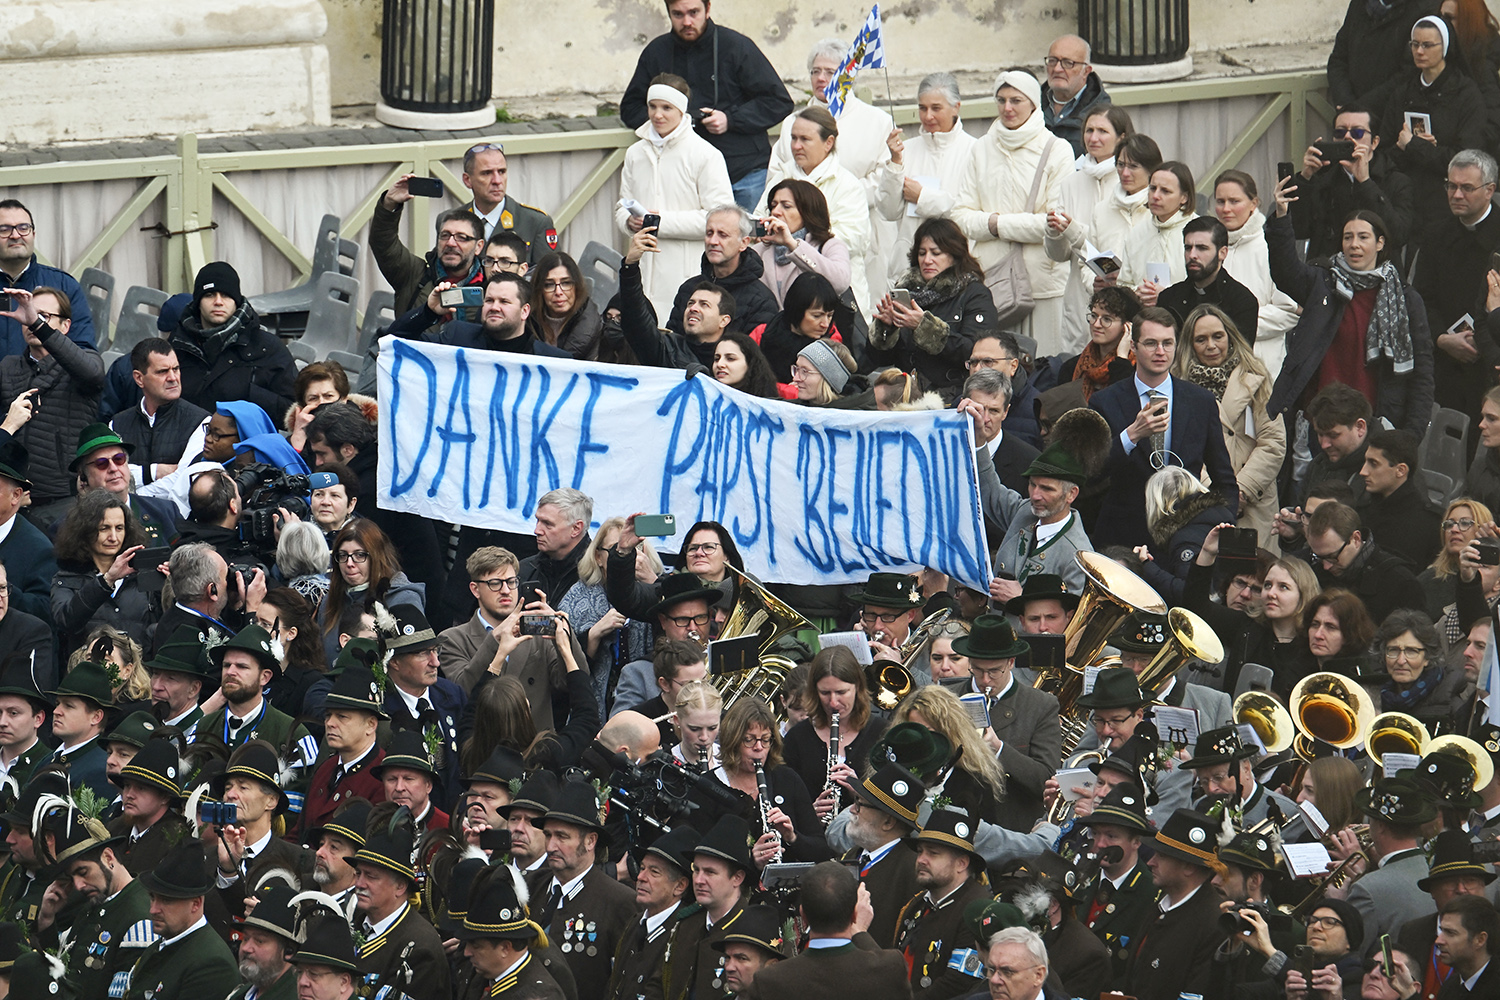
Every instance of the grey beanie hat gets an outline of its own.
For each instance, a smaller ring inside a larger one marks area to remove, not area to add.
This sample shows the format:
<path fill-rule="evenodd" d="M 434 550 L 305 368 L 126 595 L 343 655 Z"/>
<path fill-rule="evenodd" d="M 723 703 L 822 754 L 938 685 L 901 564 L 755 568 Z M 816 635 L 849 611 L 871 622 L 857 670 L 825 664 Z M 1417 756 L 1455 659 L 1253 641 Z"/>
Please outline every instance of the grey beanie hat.
<path fill-rule="evenodd" d="M 821 339 L 813 342 L 799 352 L 799 357 L 804 358 L 816 368 L 835 393 L 842 393 L 849 380 L 849 371 L 826 341 Z"/>

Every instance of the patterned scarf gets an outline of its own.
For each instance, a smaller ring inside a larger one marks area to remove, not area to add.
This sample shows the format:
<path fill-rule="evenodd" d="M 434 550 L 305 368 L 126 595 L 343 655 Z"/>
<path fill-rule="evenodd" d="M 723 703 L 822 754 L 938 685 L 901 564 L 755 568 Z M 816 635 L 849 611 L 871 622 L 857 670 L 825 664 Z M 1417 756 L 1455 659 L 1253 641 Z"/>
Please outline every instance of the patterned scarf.
<path fill-rule="evenodd" d="M 776 265 L 785 265 L 791 258 L 793 248 L 788 248 L 778 243 L 773 245 L 773 251 Z M 804 241 L 807 237 L 807 229 L 804 227 L 791 234 L 795 241 Z"/>
<path fill-rule="evenodd" d="M 1396 266 L 1390 260 L 1371 271 L 1357 271 L 1350 268 L 1342 252 L 1334 256 L 1331 272 L 1335 293 L 1346 302 L 1351 301 L 1355 292 L 1378 287 L 1375 305 L 1366 333 L 1366 363 L 1373 363 L 1383 356 L 1390 359 L 1394 373 L 1412 372 L 1414 365 L 1414 354 L 1404 289 Z"/>
<path fill-rule="evenodd" d="M 1187 379 L 1195 384 L 1211 391 L 1218 402 L 1222 402 L 1229 378 L 1241 361 L 1236 349 L 1232 348 L 1229 355 L 1220 366 L 1207 366 L 1195 361 L 1191 363 Z"/>
<path fill-rule="evenodd" d="M 1382 712 L 1398 711 L 1410 714 L 1413 707 L 1425 699 L 1442 682 L 1444 675 L 1443 666 L 1429 661 L 1428 666 L 1418 678 L 1403 690 L 1398 688 L 1394 682 L 1387 682 L 1381 689 Z"/>
<path fill-rule="evenodd" d="M 1111 348 L 1107 352 L 1091 340 L 1079 355 L 1075 364 L 1074 379 L 1083 381 L 1083 397 L 1086 403 L 1094 392 L 1107 387 L 1108 383 L 1110 365 L 1116 356 L 1115 349 Z M 1133 367 L 1136 361 L 1132 348 L 1127 359 Z"/>

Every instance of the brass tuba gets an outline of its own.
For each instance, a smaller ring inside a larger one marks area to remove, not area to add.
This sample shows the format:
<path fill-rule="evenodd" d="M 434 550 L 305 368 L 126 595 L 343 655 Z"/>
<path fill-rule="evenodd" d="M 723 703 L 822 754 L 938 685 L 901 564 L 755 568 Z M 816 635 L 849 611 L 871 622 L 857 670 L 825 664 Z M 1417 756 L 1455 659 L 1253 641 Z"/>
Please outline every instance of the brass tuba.
<path fill-rule="evenodd" d="M 1425 725 L 1412 716 L 1398 712 L 1388 712 L 1376 716 L 1371 722 L 1363 737 L 1367 755 L 1378 767 L 1382 765 L 1384 756 L 1391 753 L 1422 755 L 1426 746 L 1431 742 L 1431 735 Z"/>
<path fill-rule="evenodd" d="M 733 673 L 712 676 L 708 679 L 720 693 L 723 700 L 723 709 L 726 710 L 737 701 L 746 698 L 759 698 L 767 703 L 780 721 L 785 721 L 784 713 L 776 698 L 783 686 L 787 677 L 796 665 L 789 657 L 773 654 L 761 656 L 757 667 Z"/>
<path fill-rule="evenodd" d="M 1238 696 L 1233 703 L 1232 718 L 1236 725 L 1248 724 L 1254 728 L 1268 754 L 1280 753 L 1291 745 L 1295 734 L 1295 727 L 1290 713 L 1275 696 L 1263 691 L 1250 690 Z"/>
<path fill-rule="evenodd" d="M 1111 559 L 1094 552 L 1077 552 L 1074 557 L 1087 578 L 1078 607 L 1065 631 L 1066 643 L 1066 662 L 1080 669 L 1090 664 L 1107 643 L 1109 637 L 1129 615 L 1137 611 L 1164 614 L 1169 610 L 1158 594 L 1138 576 Z"/>
<path fill-rule="evenodd" d="M 718 638 L 722 639 L 737 638 L 757 632 L 760 638 L 758 649 L 763 657 L 780 638 L 790 633 L 802 630 L 816 630 L 816 626 L 789 605 L 773 595 L 754 578 L 726 564 L 725 569 L 736 578 L 735 602 Z"/>
<path fill-rule="evenodd" d="M 1477 775 L 1472 788 L 1476 792 L 1489 785 L 1494 776 L 1494 765 L 1490 755 L 1483 746 L 1468 737 L 1450 734 L 1433 738 L 1424 748 L 1426 754 L 1441 753 L 1454 754 L 1468 760 Z"/>
<path fill-rule="evenodd" d="M 913 675 L 905 666 L 891 661 L 877 661 L 864 668 L 865 678 L 873 700 L 877 707 L 887 711 L 893 711 L 904 698 L 914 690 L 916 686 Z"/>
<path fill-rule="evenodd" d="M 1376 716 L 1373 704 L 1369 696 L 1357 682 L 1343 675 L 1330 672 L 1318 672 L 1305 677 L 1295 686 L 1289 699 L 1291 714 L 1297 729 L 1310 740 L 1317 739 L 1338 749 L 1346 749 L 1358 745 Z"/>
<path fill-rule="evenodd" d="M 1191 659 L 1197 659 L 1209 664 L 1216 664 L 1224 660 L 1224 650 L 1221 642 L 1212 628 L 1203 618 L 1184 608 L 1171 608 L 1167 613 L 1167 630 L 1171 637 L 1141 672 L 1139 682 L 1142 692 L 1149 695 L 1165 685 L 1181 666 Z"/>

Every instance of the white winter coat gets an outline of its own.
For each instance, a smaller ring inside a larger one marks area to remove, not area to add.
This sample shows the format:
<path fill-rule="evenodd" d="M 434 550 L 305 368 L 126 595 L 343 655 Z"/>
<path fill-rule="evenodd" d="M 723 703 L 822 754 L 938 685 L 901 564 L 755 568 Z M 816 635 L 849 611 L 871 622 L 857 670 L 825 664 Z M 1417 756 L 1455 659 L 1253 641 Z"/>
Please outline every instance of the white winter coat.
<path fill-rule="evenodd" d="M 1228 253 L 1224 265 L 1226 271 L 1255 295 L 1259 304 L 1257 337 L 1253 349 L 1273 377 L 1280 371 L 1285 355 L 1285 333 L 1301 318 L 1297 303 L 1277 288 L 1271 278 L 1268 261 L 1268 249 L 1264 234 L 1265 216 L 1257 209 L 1240 229 L 1230 232 Z"/>
<path fill-rule="evenodd" d="M 1066 288 L 1069 266 L 1050 260 L 1043 249 L 1047 212 L 1060 203 L 1062 181 L 1073 172 L 1073 151 L 1066 140 L 1051 142 L 1034 208 L 1027 214 L 1025 204 L 1039 163 L 1052 135 L 1045 129 L 1039 109 L 1019 128 L 1009 131 L 997 116 L 985 136 L 977 141 L 959 189 L 951 217 L 974 244 L 975 256 L 986 270 L 1001 261 L 1018 243 L 1024 245 L 1023 256 L 1035 299 L 1059 298 Z M 996 232 L 990 230 L 991 215 L 998 213 Z"/>
<path fill-rule="evenodd" d="M 1144 281 L 1147 263 L 1164 263 L 1168 265 L 1172 284 L 1185 280 L 1186 270 L 1182 231 L 1188 222 L 1197 217 L 1195 212 L 1178 212 L 1163 224 L 1149 214 L 1128 233 L 1120 253 L 1122 265 L 1116 283 L 1136 290 Z"/>
<path fill-rule="evenodd" d="M 1049 232 L 1044 241 L 1044 248 L 1050 260 L 1069 263 L 1070 273 L 1063 303 L 1062 352 L 1069 354 L 1080 352 L 1090 337 L 1087 322 L 1088 304 L 1093 292 L 1094 272 L 1082 263 L 1086 240 L 1102 251 L 1119 251 L 1117 247 L 1102 246 L 1092 237 L 1093 221 L 1101 206 L 1108 203 L 1116 192 L 1123 194 L 1112 157 L 1103 163 L 1095 163 L 1085 154 L 1076 162 L 1082 166 L 1063 180 L 1061 191 L 1061 208 L 1071 219 L 1068 229 L 1056 236 Z"/>
<path fill-rule="evenodd" d="M 646 254 L 641 261 L 642 277 L 647 296 L 663 321 L 670 314 L 675 295 L 684 278 L 699 272 L 708 210 L 735 202 L 723 155 L 693 130 L 691 118 L 685 116 L 660 149 L 648 136 L 655 133 L 649 120 L 635 132 L 642 138 L 627 150 L 621 177 L 620 198 L 615 215 L 618 228 L 629 237 L 629 213 L 622 204 L 632 198 L 652 213 L 661 214 L 657 254 Z"/>
<path fill-rule="evenodd" d="M 930 218 L 949 217 L 956 203 L 957 192 L 978 139 L 965 131 L 960 118 L 951 131 L 938 133 L 919 131 L 917 135 L 906 140 L 902 165 L 888 162 L 880 172 L 876 197 L 878 211 L 885 220 L 895 220 L 896 236 L 886 259 L 889 278 L 893 281 L 901 277 L 909 268 L 909 256 L 915 232 L 922 222 Z M 906 177 L 930 179 L 922 182 L 922 189 L 915 206 L 905 202 L 902 196 L 903 184 Z"/>

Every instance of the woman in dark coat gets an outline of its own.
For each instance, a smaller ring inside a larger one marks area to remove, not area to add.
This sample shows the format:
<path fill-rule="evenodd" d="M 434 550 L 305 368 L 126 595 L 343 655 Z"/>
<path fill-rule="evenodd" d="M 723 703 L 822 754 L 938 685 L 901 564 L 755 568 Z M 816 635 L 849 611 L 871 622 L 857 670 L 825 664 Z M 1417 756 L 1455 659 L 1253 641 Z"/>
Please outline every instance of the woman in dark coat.
<path fill-rule="evenodd" d="M 908 258 L 910 269 L 896 283 L 896 288 L 910 291 L 910 303 L 902 303 L 889 292 L 875 308 L 875 319 L 870 331 L 869 358 L 876 365 L 892 365 L 919 375 L 925 388 L 937 391 L 948 406 L 955 401 L 966 375 L 966 364 L 978 334 L 995 326 L 994 304 L 979 264 L 969 250 L 968 241 L 956 224 L 945 218 L 930 218 L 918 226 Z"/>
<path fill-rule="evenodd" d="M 1423 17 L 1411 29 L 1412 68 L 1406 68 L 1394 79 L 1378 122 L 1382 148 L 1388 150 L 1396 167 L 1411 180 L 1414 210 L 1413 244 L 1417 243 L 1426 224 L 1449 216 L 1444 187 L 1449 160 L 1462 149 L 1489 149 L 1491 137 L 1482 90 L 1461 66 L 1462 59 L 1450 44 L 1450 29 L 1440 17 Z M 1416 134 L 1407 119 L 1407 112 L 1429 116 L 1431 133 Z"/>
<path fill-rule="evenodd" d="M 1379 691 L 1381 712 L 1399 711 L 1413 716 L 1425 724 L 1433 735 L 1467 731 L 1468 719 L 1459 717 L 1473 695 L 1473 688 L 1461 666 L 1445 664 L 1442 658 L 1440 638 L 1430 619 L 1421 611 L 1397 608 L 1380 626 L 1375 638 L 1376 655 L 1384 660 L 1383 667 L 1389 679 Z"/>
<path fill-rule="evenodd" d="M 1287 354 L 1266 409 L 1273 416 L 1296 409 L 1328 383 L 1338 381 L 1355 387 L 1370 400 L 1375 416 L 1387 419 L 1394 427 L 1422 435 L 1430 420 L 1433 401 L 1433 343 L 1422 298 L 1405 283 L 1387 256 L 1385 226 L 1379 216 L 1365 209 L 1352 213 L 1342 227 L 1342 249 L 1329 266 L 1315 266 L 1298 259 L 1288 208 L 1292 199 L 1283 181 L 1276 187 L 1276 214 L 1265 226 L 1272 280 L 1304 309 L 1300 320 L 1287 334 Z"/>
<path fill-rule="evenodd" d="M 1234 514 L 1217 491 L 1210 491 L 1189 472 L 1179 466 L 1167 466 L 1151 476 L 1146 485 L 1146 506 L 1151 545 L 1137 547 L 1136 552 L 1144 559 L 1139 574 L 1171 605 L 1180 604 L 1183 599 L 1188 571 L 1208 533 L 1219 524 L 1234 522 Z"/>
<path fill-rule="evenodd" d="M 144 644 L 149 625 L 160 615 L 159 603 L 154 609 L 151 596 L 139 586 L 131 560 L 147 541 L 143 527 L 125 502 L 104 489 L 85 492 L 62 522 L 55 547 L 59 567 L 52 584 L 52 619 L 62 641 L 64 655 L 79 647 L 92 629 L 104 624 Z"/>

